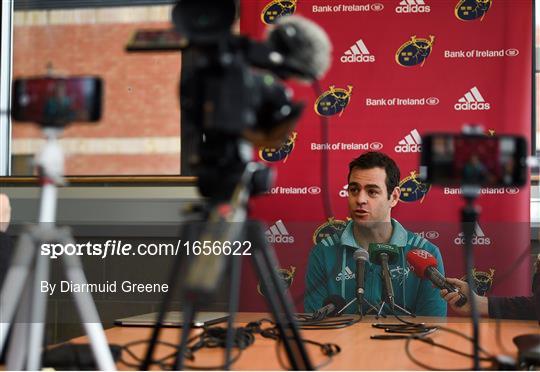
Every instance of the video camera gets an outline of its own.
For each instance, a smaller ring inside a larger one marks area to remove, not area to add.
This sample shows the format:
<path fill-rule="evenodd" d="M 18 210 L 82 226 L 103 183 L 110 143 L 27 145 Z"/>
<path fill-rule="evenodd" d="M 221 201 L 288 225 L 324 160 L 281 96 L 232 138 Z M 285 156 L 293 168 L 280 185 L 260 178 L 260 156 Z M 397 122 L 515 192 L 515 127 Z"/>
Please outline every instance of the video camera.
<path fill-rule="evenodd" d="M 330 62 L 330 44 L 324 31 L 314 23 L 300 17 L 284 17 L 271 32 L 266 42 L 257 42 L 232 33 L 231 29 L 237 13 L 237 2 L 233 0 L 224 0 L 217 2 L 205 0 L 180 0 L 175 5 L 172 16 L 176 30 L 184 40 L 181 86 L 182 135 L 190 140 L 182 142 L 190 148 L 183 148 L 189 157 L 187 169 L 183 165 L 182 174 L 198 176 L 198 186 L 201 194 L 217 202 L 229 199 L 247 163 L 253 156 L 252 146 L 278 147 L 285 140 L 303 111 L 304 104 L 293 100 L 291 92 L 277 79 L 294 77 L 305 80 L 315 80 L 325 74 Z M 252 195 L 269 190 L 271 173 L 267 169 L 256 173 L 249 188 Z"/>

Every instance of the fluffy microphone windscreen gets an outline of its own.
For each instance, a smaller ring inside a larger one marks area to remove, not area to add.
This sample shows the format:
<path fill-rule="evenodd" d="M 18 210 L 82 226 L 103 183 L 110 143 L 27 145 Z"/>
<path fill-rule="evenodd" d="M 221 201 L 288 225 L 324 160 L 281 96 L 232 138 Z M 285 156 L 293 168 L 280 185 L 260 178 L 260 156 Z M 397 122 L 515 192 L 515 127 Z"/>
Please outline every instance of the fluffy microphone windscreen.
<path fill-rule="evenodd" d="M 289 16 L 281 17 L 270 32 L 268 38 L 269 43 L 290 62 L 294 65 L 305 70 L 308 76 L 321 79 L 329 69 L 332 58 L 332 46 L 329 38 L 324 29 L 314 22 L 306 18 L 295 15 Z"/>

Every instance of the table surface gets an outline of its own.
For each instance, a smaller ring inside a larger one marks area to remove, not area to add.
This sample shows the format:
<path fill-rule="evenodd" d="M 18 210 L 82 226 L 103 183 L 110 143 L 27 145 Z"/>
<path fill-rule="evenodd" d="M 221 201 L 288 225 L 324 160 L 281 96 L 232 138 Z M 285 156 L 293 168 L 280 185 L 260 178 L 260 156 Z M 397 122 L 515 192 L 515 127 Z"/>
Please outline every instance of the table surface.
<path fill-rule="evenodd" d="M 371 327 L 373 322 L 397 323 L 395 319 L 376 319 L 372 317 L 365 317 L 362 321 L 347 328 L 331 330 L 302 330 L 302 337 L 323 343 L 330 342 L 338 344 L 341 348 L 341 353 L 333 357 L 330 363 L 321 368 L 327 370 L 417 370 L 422 368 L 409 359 L 405 351 L 405 340 L 370 340 L 371 335 L 384 334 L 383 330 Z M 493 355 L 504 354 L 516 357 L 517 349 L 512 341 L 513 337 L 523 334 L 539 334 L 540 328 L 537 321 L 502 320 L 498 322 L 491 319 L 482 319 L 480 325 L 480 343 L 485 350 Z M 282 370 L 276 355 L 276 342 L 257 335 L 255 343 L 244 351 L 232 368 L 238 370 Z M 472 360 L 426 343 L 412 340 L 409 348 L 416 359 L 434 368 L 455 369 L 472 368 Z M 105 330 L 109 343 L 124 345 L 133 341 L 148 339 L 152 329 L 140 327 L 115 327 Z M 455 317 L 441 318 L 418 317 L 414 321 L 443 326 L 472 336 L 472 328 L 468 319 Z M 465 339 L 451 333 L 438 330 L 430 335 L 433 341 L 472 354 L 472 344 Z M 193 365 L 204 367 L 218 366 L 223 364 L 223 349 L 205 349 L 196 353 Z M 176 344 L 179 342 L 179 328 L 164 328 L 161 334 L 160 340 Z M 309 345 L 307 350 L 315 367 L 329 360 L 322 354 L 318 347 Z M 268 315 L 260 313 L 239 313 L 236 319 L 239 324 L 260 319 Z M 174 350 L 160 345 L 155 352 L 154 360 L 167 355 Z M 139 357 L 143 356 L 147 347 L 146 343 L 129 348 Z M 119 361 L 117 367 L 122 370 L 134 369 Z M 136 363 L 124 350 L 122 355 L 125 361 Z M 88 342 L 87 337 L 80 337 L 72 341 L 79 343 Z M 285 353 L 281 349 L 282 359 L 286 361 Z"/>

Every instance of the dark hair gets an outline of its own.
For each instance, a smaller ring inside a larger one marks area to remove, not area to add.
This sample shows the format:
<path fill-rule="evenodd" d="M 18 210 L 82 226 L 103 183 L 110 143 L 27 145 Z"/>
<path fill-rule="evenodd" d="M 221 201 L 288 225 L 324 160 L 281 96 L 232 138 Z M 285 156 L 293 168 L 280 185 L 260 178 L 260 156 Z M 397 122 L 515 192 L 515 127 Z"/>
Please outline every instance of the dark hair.
<path fill-rule="evenodd" d="M 386 174 L 385 182 L 387 187 L 388 199 L 395 187 L 399 186 L 400 176 L 400 171 L 394 160 L 384 153 L 372 151 L 365 153 L 349 162 L 349 171 L 347 179 L 347 183 L 348 183 L 353 169 L 357 168 L 362 169 L 370 169 L 378 167 L 384 169 Z"/>

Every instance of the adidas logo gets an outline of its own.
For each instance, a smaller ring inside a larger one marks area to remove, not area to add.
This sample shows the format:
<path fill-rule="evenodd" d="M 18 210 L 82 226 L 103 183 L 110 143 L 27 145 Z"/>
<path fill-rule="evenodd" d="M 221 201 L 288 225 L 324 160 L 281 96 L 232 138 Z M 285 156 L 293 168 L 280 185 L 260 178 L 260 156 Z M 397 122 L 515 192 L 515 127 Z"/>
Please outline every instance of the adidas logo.
<path fill-rule="evenodd" d="M 342 63 L 354 63 L 375 62 L 375 56 L 371 55 L 365 44 L 362 39 L 358 39 L 356 43 L 349 48 L 340 59 Z"/>
<path fill-rule="evenodd" d="M 278 220 L 271 226 L 266 230 L 265 234 L 266 238 L 269 243 L 294 243 L 294 237 L 290 235 L 285 226 L 282 220 Z"/>
<path fill-rule="evenodd" d="M 472 244 L 477 245 L 490 245 L 491 241 L 489 237 L 486 237 L 483 231 L 478 223 L 477 222 L 474 231 L 472 240 Z M 464 233 L 462 232 L 454 239 L 454 243 L 458 245 L 464 245 L 465 243 Z"/>
<path fill-rule="evenodd" d="M 395 152 L 402 153 L 406 153 L 421 152 L 422 148 L 422 142 L 421 137 L 416 129 L 413 129 L 403 140 L 399 141 L 398 145 L 395 146 Z"/>
<path fill-rule="evenodd" d="M 490 104 L 486 102 L 476 86 L 471 88 L 469 92 L 465 93 L 465 95 L 459 99 L 457 103 L 454 106 L 455 110 L 490 110 Z"/>
<path fill-rule="evenodd" d="M 347 265 L 342 273 L 341 271 L 336 277 L 336 281 L 340 281 L 345 280 L 355 279 L 356 276 Z"/>
<path fill-rule="evenodd" d="M 426 5 L 425 4 L 424 0 L 402 0 L 399 4 L 395 9 L 396 13 L 428 13 L 431 11 L 430 6 Z"/>

